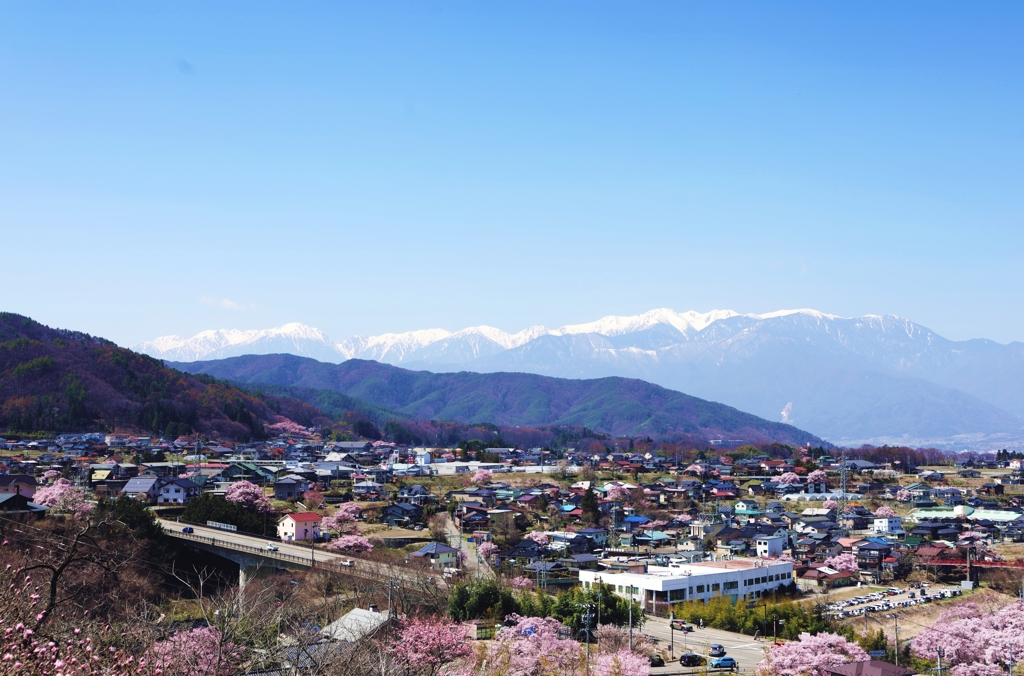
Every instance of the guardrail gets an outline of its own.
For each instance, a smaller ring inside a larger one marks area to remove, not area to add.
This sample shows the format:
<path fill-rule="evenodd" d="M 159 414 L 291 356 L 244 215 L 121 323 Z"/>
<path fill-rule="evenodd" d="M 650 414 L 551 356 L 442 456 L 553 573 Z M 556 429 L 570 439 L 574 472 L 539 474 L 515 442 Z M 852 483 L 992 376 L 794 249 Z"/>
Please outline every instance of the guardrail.
<path fill-rule="evenodd" d="M 305 557 L 278 551 L 268 550 L 264 547 L 259 547 L 238 543 L 198 534 L 178 531 L 167 531 L 169 535 L 183 539 L 199 542 L 213 546 L 257 555 L 262 557 L 297 563 L 308 566 L 316 565 L 343 571 L 349 569 L 342 566 L 332 558 L 326 558 L 322 560 L 314 561 L 313 557 Z"/>

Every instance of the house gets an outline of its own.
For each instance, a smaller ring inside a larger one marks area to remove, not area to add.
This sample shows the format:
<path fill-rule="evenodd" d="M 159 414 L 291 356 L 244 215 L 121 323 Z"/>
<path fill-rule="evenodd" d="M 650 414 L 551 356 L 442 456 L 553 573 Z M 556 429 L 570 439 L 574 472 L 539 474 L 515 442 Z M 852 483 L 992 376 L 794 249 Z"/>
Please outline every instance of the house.
<path fill-rule="evenodd" d="M 0 512 L 8 514 L 14 513 L 27 514 L 44 514 L 48 508 L 31 502 L 28 497 L 17 493 L 0 493 Z"/>
<path fill-rule="evenodd" d="M 422 521 L 424 508 L 417 504 L 400 502 L 387 506 L 381 510 L 381 520 L 393 527 L 398 526 L 404 526 Z"/>
<path fill-rule="evenodd" d="M 1003 495 L 1005 490 L 1004 485 L 996 483 L 986 483 L 977 489 L 978 495 L 985 495 L 989 496 L 994 495 Z"/>
<path fill-rule="evenodd" d="M 786 545 L 786 538 L 781 536 L 769 535 L 759 535 L 754 538 L 757 556 L 763 558 L 775 558 L 781 556 Z"/>
<path fill-rule="evenodd" d="M 411 554 L 410 557 L 423 561 L 427 561 L 431 566 L 440 567 L 447 567 L 454 566 L 458 560 L 459 550 L 442 543 L 434 542 L 430 542 L 415 553 Z"/>
<path fill-rule="evenodd" d="M 878 517 L 876 516 L 873 521 L 873 529 L 875 533 L 897 535 L 904 534 L 902 527 L 902 521 L 901 517 Z"/>
<path fill-rule="evenodd" d="M 309 489 L 309 481 L 302 477 L 292 474 L 280 478 L 274 482 L 274 498 L 278 500 L 294 500 L 299 498 Z"/>
<path fill-rule="evenodd" d="M 756 500 L 739 500 L 733 505 L 735 514 L 738 516 L 749 516 L 753 517 L 760 516 L 761 514 L 760 506 Z"/>
<path fill-rule="evenodd" d="M 321 517 L 311 513 L 287 513 L 282 516 L 277 527 L 278 537 L 283 541 L 293 541 L 313 539 L 319 538 Z"/>
<path fill-rule="evenodd" d="M 200 486 L 188 479 L 180 479 L 176 478 L 172 479 L 161 480 L 158 488 L 157 503 L 163 505 L 184 505 L 200 495 L 201 491 Z"/>
<path fill-rule="evenodd" d="M 120 494 L 130 497 L 146 504 L 152 505 L 156 503 L 160 495 L 160 488 L 164 480 L 154 476 L 141 476 L 130 479 L 120 491 Z"/>
<path fill-rule="evenodd" d="M 14 474 L 16 475 L 0 475 L 0 495 L 5 494 L 19 494 L 31 499 L 34 495 L 37 485 L 35 478 L 28 475 Z"/>
<path fill-rule="evenodd" d="M 355 608 L 330 624 L 324 627 L 321 632 L 326 638 L 336 641 L 355 643 L 374 634 L 388 622 L 388 614 L 377 611 L 374 605 L 369 609 Z"/>
<path fill-rule="evenodd" d="M 432 501 L 432 497 L 428 490 L 423 485 L 415 484 L 417 485 L 405 486 L 400 489 L 397 495 L 396 500 L 401 503 L 409 503 L 417 505 L 422 505 Z"/>

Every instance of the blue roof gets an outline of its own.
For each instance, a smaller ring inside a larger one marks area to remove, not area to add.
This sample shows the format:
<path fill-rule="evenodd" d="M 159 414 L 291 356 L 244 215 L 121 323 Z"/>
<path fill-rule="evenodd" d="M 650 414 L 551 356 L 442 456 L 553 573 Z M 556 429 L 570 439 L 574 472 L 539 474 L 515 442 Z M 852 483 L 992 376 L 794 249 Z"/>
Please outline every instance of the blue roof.
<path fill-rule="evenodd" d="M 441 554 L 458 552 L 458 550 L 442 543 L 434 542 L 429 543 L 413 554 L 413 556 L 422 556 L 432 554 Z"/>
<path fill-rule="evenodd" d="M 627 523 L 645 523 L 651 519 L 647 516 L 630 515 L 623 520 Z"/>

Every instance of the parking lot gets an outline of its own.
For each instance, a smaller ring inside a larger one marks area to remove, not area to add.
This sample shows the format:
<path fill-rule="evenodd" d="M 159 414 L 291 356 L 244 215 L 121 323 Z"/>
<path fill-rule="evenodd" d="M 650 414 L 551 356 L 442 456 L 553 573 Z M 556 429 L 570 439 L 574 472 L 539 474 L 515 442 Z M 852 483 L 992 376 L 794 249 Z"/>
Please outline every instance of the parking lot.
<path fill-rule="evenodd" d="M 932 602 L 938 599 L 952 598 L 961 594 L 961 589 L 954 587 L 939 587 L 926 585 L 918 588 L 896 587 L 876 591 L 852 598 L 831 603 L 826 606 L 829 613 L 834 619 L 847 619 L 877 612 L 888 612 Z"/>

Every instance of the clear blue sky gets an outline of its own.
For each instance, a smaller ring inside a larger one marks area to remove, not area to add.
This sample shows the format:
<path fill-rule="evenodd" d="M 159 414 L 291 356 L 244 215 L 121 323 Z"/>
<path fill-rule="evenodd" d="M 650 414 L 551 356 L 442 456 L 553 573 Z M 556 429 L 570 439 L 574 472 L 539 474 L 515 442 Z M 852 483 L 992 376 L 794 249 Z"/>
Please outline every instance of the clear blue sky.
<path fill-rule="evenodd" d="M 557 325 L 660 308 L 753 312 L 806 306 L 842 315 L 895 312 L 952 337 L 1024 341 L 1024 138 L 1024 3 L 1008 3 L 437 3 L 247 3 L 4 3 L 0 8 L 0 308 L 129 344 L 159 335 L 225 327 L 264 328 L 295 320 L 322 328 L 335 338 L 429 327 Z"/>

